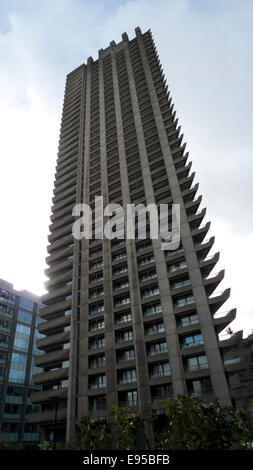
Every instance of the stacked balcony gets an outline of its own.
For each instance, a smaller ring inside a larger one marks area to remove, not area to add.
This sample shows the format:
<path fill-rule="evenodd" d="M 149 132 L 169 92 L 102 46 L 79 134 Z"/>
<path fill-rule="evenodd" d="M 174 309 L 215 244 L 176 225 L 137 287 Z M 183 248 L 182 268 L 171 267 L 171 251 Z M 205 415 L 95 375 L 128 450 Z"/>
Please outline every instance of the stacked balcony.
<path fill-rule="evenodd" d="M 61 127 L 61 131 L 53 194 L 53 200 L 49 240 L 50 244 L 47 248 L 48 254 L 46 261 L 48 268 L 44 271 L 48 277 L 46 285 L 48 293 L 43 296 L 43 302 L 45 306 L 40 312 L 40 316 L 47 321 L 40 324 L 38 328 L 45 336 L 37 341 L 37 346 L 42 352 L 36 359 L 36 364 L 45 370 L 41 373 L 37 374 L 33 377 L 34 383 L 41 385 L 41 392 L 34 393 L 31 397 L 32 403 L 41 403 L 41 411 L 31 416 L 31 421 L 46 425 L 54 420 L 54 410 L 52 406 L 52 400 L 58 399 L 58 406 L 57 421 L 62 422 L 66 421 L 66 414 L 69 368 L 69 357 L 72 299 L 72 281 L 74 250 L 74 240 L 72 234 L 72 225 L 73 221 L 72 212 L 76 199 L 78 158 L 79 146 L 82 79 L 82 69 L 78 69 L 75 73 L 69 75 L 67 79 Z"/>

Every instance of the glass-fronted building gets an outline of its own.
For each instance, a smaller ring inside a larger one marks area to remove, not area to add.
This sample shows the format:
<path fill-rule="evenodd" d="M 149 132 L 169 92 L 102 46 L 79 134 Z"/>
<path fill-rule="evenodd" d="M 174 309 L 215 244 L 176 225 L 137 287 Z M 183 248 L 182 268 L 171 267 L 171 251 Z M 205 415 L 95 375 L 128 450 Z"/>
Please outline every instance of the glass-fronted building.
<path fill-rule="evenodd" d="M 17 291 L 13 289 L 13 285 L 3 280 L 0 280 L 0 448 L 25 448 L 36 447 L 39 442 L 39 437 L 38 426 L 28 422 L 27 415 L 33 411 L 37 411 L 38 405 L 32 405 L 30 395 L 32 393 L 40 390 L 40 387 L 33 384 L 33 375 L 41 370 L 35 364 L 35 356 L 40 353 L 36 346 L 36 340 L 42 336 L 37 329 L 38 324 L 43 321 L 38 315 L 41 305 L 40 297 L 26 291 Z"/>

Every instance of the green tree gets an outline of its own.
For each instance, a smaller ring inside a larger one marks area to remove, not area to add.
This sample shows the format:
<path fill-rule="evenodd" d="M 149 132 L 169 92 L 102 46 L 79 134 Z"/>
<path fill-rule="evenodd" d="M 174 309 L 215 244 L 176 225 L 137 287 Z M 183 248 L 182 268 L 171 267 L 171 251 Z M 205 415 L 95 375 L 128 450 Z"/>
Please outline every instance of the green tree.
<path fill-rule="evenodd" d="M 108 431 L 106 423 L 101 422 L 99 419 L 93 418 L 89 415 L 83 417 L 81 421 L 81 450 L 112 450 L 112 436 Z"/>
<path fill-rule="evenodd" d="M 127 405 L 120 407 L 117 405 L 112 405 L 112 414 L 114 418 L 113 431 L 114 443 L 115 449 L 120 450 L 132 450 L 136 449 L 136 429 L 138 422 L 139 418 L 132 413 L 129 405 Z"/>
<path fill-rule="evenodd" d="M 222 407 L 217 399 L 210 403 L 204 403 L 196 397 L 190 397 L 186 395 L 179 395 L 176 400 L 169 400 L 164 403 L 165 411 L 168 422 L 168 431 L 162 435 L 159 441 L 158 448 L 165 450 L 223 450 L 250 449 L 253 441 L 253 434 L 247 422 L 247 415 L 245 411 L 227 407 Z"/>

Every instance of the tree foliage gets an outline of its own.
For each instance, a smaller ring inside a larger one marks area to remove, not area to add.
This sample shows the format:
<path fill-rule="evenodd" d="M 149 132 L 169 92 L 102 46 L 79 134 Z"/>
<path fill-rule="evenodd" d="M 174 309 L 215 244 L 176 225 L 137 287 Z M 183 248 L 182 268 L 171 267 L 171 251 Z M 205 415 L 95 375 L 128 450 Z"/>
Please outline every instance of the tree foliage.
<path fill-rule="evenodd" d="M 112 435 L 108 432 L 107 425 L 99 420 L 88 415 L 83 417 L 81 421 L 81 450 L 112 450 Z"/>
<path fill-rule="evenodd" d="M 217 399 L 210 403 L 203 403 L 196 397 L 190 397 L 187 395 L 178 396 L 176 400 L 169 400 L 164 403 L 165 411 L 168 422 L 168 431 L 162 435 L 160 439 L 159 448 L 164 450 L 168 449 L 173 450 L 227 450 L 250 449 L 253 438 L 253 434 L 247 422 L 247 415 L 245 411 L 221 406 Z"/>
<path fill-rule="evenodd" d="M 221 406 L 218 400 L 208 403 L 203 403 L 199 398 L 186 395 L 179 395 L 176 400 L 169 400 L 164 403 L 164 409 L 167 421 L 167 431 L 162 433 L 156 425 L 156 417 L 151 411 L 143 413 L 134 413 L 128 405 L 121 408 L 117 405 L 112 406 L 112 421 L 109 426 L 97 418 L 86 416 L 81 420 L 81 450 L 136 450 L 136 431 L 141 428 L 146 442 L 146 448 L 151 449 L 144 430 L 146 424 L 151 422 L 156 430 L 155 434 L 156 442 L 155 448 L 161 450 L 235 450 L 252 449 L 253 433 L 247 422 L 247 413 L 242 410 Z"/>

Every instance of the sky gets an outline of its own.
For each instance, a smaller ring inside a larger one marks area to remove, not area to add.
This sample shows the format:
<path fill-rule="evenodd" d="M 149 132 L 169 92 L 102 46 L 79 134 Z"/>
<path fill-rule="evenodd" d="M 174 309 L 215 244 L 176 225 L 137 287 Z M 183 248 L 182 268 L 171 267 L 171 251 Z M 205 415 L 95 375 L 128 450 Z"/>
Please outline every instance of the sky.
<path fill-rule="evenodd" d="M 25 289 L 40 295 L 45 292 L 44 283 L 46 279 L 44 274 L 48 230 L 62 108 L 66 75 L 90 57 L 97 59 L 99 49 L 107 47 L 112 40 L 121 41 L 121 34 L 126 31 L 132 40 L 136 25 L 144 32 L 151 28 L 171 94 L 195 175 L 195 183 L 199 182 L 198 195 L 203 194 L 201 208 L 207 207 L 207 214 L 203 222 L 212 221 L 208 237 L 215 235 L 215 244 L 210 255 L 220 250 L 220 259 L 213 271 L 225 268 L 225 277 L 217 291 L 231 287 L 231 296 L 221 310 L 237 307 L 237 319 L 230 325 L 233 331 L 244 329 L 244 337 L 252 332 L 253 297 L 251 293 L 253 278 L 253 223 L 251 203 L 253 196 L 252 121 L 253 103 L 252 85 L 253 81 L 253 2 L 249 0 L 103 0 L 0 0 L 0 190 L 1 212 L 0 249 L 0 277 L 14 284 L 15 289 Z"/>

